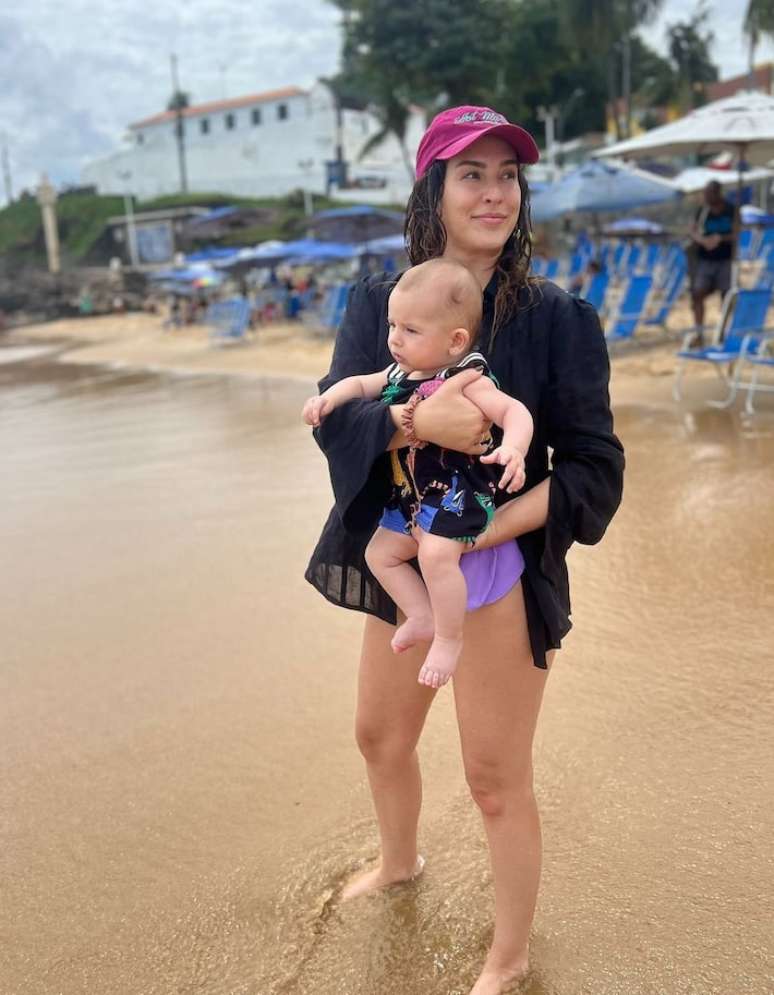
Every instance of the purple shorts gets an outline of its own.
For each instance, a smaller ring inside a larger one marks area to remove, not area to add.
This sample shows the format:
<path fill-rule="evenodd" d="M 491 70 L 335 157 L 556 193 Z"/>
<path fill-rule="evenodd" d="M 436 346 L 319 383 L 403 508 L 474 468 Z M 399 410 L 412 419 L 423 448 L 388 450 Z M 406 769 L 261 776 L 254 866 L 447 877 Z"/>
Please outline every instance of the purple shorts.
<path fill-rule="evenodd" d="M 515 539 L 500 545 L 463 554 L 460 560 L 462 572 L 466 580 L 468 593 L 467 610 L 472 611 L 496 601 L 506 595 L 520 579 L 524 569 L 524 562 L 522 554 Z"/>
<path fill-rule="evenodd" d="M 519 580 L 524 569 L 524 559 L 516 541 L 512 540 L 499 545 L 482 550 L 463 553 L 460 559 L 461 569 L 466 581 L 468 594 L 467 610 L 471 611 L 499 600 L 512 589 Z M 405 535 L 410 534 L 408 523 L 399 510 L 386 510 L 380 522 L 381 527 Z M 416 520 L 419 527 L 429 532 L 420 512 Z"/>

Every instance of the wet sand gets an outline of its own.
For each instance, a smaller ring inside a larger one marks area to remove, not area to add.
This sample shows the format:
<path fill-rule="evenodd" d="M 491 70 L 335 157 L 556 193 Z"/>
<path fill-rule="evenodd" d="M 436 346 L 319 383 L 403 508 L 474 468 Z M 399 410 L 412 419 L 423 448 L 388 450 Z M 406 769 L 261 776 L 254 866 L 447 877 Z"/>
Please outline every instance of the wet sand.
<path fill-rule="evenodd" d="M 341 880 L 377 852 L 369 795 L 351 730 L 361 617 L 328 606 L 301 578 L 330 501 L 326 468 L 297 414 L 309 384 L 283 374 L 317 375 L 328 343 L 297 344 L 308 370 L 281 344 L 248 346 L 189 362 L 236 363 L 243 376 L 185 375 L 93 365 L 87 349 L 102 349 L 101 360 L 143 366 L 136 342 L 98 344 L 2 362 L 5 348 L 56 340 L 49 325 L 46 333 L 7 336 L 0 347 L 0 441 L 4 452 L 0 697 L 2 808 L 0 824 L 0 990 L 5 995 L 169 995 L 466 995 L 487 948 L 491 918 L 491 878 L 481 825 L 462 778 L 451 693 L 439 695 L 420 746 L 426 787 L 420 840 L 429 865 L 421 882 L 343 908 L 336 901 Z M 757 418 L 705 407 L 713 380 L 692 377 L 683 406 L 671 403 L 671 346 L 620 357 L 614 364 L 613 397 L 628 459 L 625 503 L 600 547 L 575 547 L 570 554 L 575 625 L 551 673 L 536 745 L 536 783 L 543 818 L 544 876 L 534 927 L 530 995 L 763 995 L 772 991 L 772 717 L 774 403 L 763 396 Z"/>

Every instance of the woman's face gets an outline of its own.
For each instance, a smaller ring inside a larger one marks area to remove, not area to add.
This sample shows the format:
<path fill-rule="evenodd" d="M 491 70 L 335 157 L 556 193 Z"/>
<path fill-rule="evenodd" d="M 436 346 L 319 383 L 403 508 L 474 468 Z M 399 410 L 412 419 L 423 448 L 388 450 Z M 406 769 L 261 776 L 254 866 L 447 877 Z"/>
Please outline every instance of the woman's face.
<path fill-rule="evenodd" d="M 505 242 L 517 226 L 521 203 L 521 194 L 518 178 L 518 162 L 513 148 L 501 138 L 485 135 L 458 155 L 448 160 L 439 214 L 447 232 L 447 251 L 469 254 L 499 255 Z"/>

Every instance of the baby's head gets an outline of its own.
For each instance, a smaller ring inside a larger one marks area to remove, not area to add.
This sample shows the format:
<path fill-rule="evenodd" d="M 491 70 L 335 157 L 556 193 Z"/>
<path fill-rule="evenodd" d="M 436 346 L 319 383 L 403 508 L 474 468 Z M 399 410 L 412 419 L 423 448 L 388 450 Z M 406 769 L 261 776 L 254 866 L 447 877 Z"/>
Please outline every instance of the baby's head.
<path fill-rule="evenodd" d="M 430 373 L 459 361 L 475 347 L 482 314 L 482 291 L 475 277 L 463 264 L 437 257 L 412 267 L 403 274 L 390 295 L 388 307 L 389 336 L 388 345 L 393 357 L 404 372 L 422 371 Z"/>

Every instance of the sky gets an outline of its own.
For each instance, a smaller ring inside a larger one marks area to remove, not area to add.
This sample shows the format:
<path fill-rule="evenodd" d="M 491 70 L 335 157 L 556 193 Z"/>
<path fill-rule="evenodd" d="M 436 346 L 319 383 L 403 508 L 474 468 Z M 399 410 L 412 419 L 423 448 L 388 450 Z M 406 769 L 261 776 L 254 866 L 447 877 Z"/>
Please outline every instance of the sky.
<path fill-rule="evenodd" d="M 289 85 L 310 86 L 318 76 L 335 73 L 340 52 L 339 11 L 325 0 L 188 0 L 183 4 L 169 0 L 115 0 L 110 5 L 84 0 L 29 0 L 0 11 L 0 144 L 6 144 L 14 195 L 37 184 L 44 171 L 57 186 L 78 183 L 81 165 L 120 148 L 128 124 L 163 110 L 172 90 L 170 52 L 178 55 L 180 84 L 195 103 L 268 90 Z M 740 29 L 748 0 L 709 0 L 710 26 L 716 37 L 711 53 L 723 77 L 743 73 L 747 67 L 747 50 Z M 665 29 L 669 23 L 688 19 L 696 9 L 696 0 L 667 0 L 657 22 L 643 30 L 644 39 L 656 50 L 666 54 Z M 766 42 L 758 51 L 757 62 L 774 60 L 774 45 Z M 5 188 L 0 182 L 0 204 L 5 203 Z"/>

